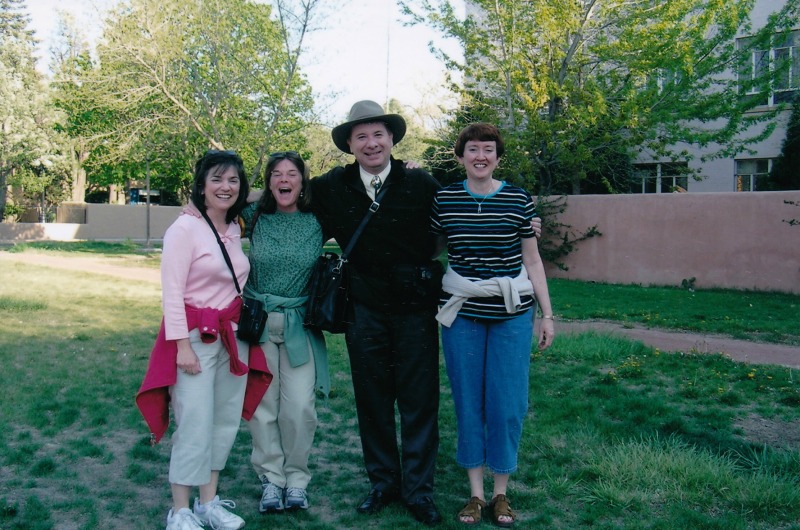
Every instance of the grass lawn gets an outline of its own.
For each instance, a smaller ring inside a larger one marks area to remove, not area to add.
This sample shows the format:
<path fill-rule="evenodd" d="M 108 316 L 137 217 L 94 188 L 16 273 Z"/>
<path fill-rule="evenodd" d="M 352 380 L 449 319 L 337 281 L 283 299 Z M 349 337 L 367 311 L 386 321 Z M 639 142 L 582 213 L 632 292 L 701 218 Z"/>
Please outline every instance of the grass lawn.
<path fill-rule="evenodd" d="M 636 342 L 596 333 L 558 338 L 546 353 L 532 351 L 529 417 L 525 426 L 518 471 L 512 477 L 509 496 L 520 517 L 516 528 L 569 529 L 800 529 L 800 388 L 797 371 L 787 368 L 741 364 L 717 355 L 661 353 Z M 161 316 L 159 288 L 83 273 L 9 264 L 0 270 L 0 381 L 4 392 L 0 410 L 0 529 L 162 529 L 171 497 L 166 476 L 170 445 L 168 437 L 154 448 L 133 400 L 144 371 Z M 249 433 L 244 423 L 219 487 L 222 497 L 234 500 L 249 529 L 422 528 L 398 505 L 371 519 L 358 516 L 353 508 L 369 488 L 362 465 L 347 357 L 341 336 L 328 336 L 333 386 L 331 399 L 318 402 L 319 425 L 312 457 L 311 510 L 294 515 L 260 516 L 256 510 L 261 487 L 249 464 Z M 617 307 L 618 320 L 648 323 L 642 308 L 651 307 L 649 324 L 687 329 L 699 322 L 732 323 L 731 329 L 757 329 L 762 340 L 797 342 L 791 323 L 799 321 L 800 298 L 770 293 L 707 292 L 585 284 L 581 295 L 575 282 L 551 282 L 556 313 L 563 318 L 613 318 L 609 308 Z M 445 518 L 442 529 L 464 528 L 454 518 L 469 493 L 464 472 L 455 465 L 455 419 L 442 364 L 441 439 L 436 480 L 436 500 Z M 734 312 L 753 303 L 752 314 Z"/>

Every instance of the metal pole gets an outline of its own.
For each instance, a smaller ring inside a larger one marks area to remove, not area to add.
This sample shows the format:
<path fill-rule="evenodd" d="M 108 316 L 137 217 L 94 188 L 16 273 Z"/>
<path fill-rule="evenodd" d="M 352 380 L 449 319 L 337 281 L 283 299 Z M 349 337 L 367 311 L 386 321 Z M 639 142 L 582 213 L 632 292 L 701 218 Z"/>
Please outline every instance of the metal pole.
<path fill-rule="evenodd" d="M 150 175 L 149 152 L 146 158 L 146 188 L 147 192 L 146 203 L 146 238 L 145 249 L 149 250 L 151 246 L 150 239 L 151 230 L 150 221 Z"/>

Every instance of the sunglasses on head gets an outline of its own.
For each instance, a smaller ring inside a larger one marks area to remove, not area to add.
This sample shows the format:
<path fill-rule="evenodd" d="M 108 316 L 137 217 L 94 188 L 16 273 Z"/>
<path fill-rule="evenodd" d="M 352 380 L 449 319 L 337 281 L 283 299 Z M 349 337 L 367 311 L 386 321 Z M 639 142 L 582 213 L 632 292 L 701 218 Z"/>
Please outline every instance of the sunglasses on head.
<path fill-rule="evenodd" d="M 237 152 L 233 150 L 226 150 L 208 149 L 205 154 L 208 155 L 223 155 L 238 156 Z"/>
<path fill-rule="evenodd" d="M 298 152 L 294 151 L 281 151 L 270 154 L 270 158 L 276 159 L 291 158 L 298 159 L 302 159 Z"/>

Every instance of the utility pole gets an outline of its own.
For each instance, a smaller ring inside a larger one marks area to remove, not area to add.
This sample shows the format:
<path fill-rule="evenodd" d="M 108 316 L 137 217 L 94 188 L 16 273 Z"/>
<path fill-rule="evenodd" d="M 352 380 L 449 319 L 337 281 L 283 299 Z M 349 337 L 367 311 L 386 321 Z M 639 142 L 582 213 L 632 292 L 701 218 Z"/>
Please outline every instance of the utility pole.
<path fill-rule="evenodd" d="M 148 148 L 146 158 L 146 189 L 147 193 L 146 200 L 146 237 L 145 250 L 151 250 L 151 239 L 150 198 L 150 152 Z"/>

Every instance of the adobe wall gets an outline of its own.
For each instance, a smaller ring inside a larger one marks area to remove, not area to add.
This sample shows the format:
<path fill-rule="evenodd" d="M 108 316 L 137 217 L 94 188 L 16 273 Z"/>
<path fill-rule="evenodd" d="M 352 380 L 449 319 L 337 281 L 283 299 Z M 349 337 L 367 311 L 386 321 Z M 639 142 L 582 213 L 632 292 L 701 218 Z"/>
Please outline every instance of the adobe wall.
<path fill-rule="evenodd" d="M 557 219 L 576 230 L 596 225 L 602 235 L 577 244 L 577 249 L 562 261 L 570 270 L 563 271 L 552 265 L 547 266 L 548 277 L 615 283 L 680 286 L 683 279 L 695 278 L 695 286 L 699 288 L 715 287 L 782 291 L 800 294 L 800 226 L 791 226 L 783 219 L 800 219 L 800 207 L 784 204 L 784 199 L 800 203 L 800 191 L 786 192 L 730 193 L 681 193 L 650 195 L 601 195 L 567 196 L 567 209 Z"/>
<path fill-rule="evenodd" d="M 143 241 L 147 240 L 147 207 L 143 205 L 133 205 L 66 203 L 58 208 L 57 220 L 64 222 L 42 224 L 38 223 L 0 223 L 0 242 L 13 242 L 43 240 L 63 241 L 74 240 L 93 240 L 122 241 L 126 240 Z M 182 207 L 150 205 L 150 240 L 160 240 L 169 226 L 180 213 Z"/>
<path fill-rule="evenodd" d="M 782 219 L 800 219 L 800 208 L 784 204 L 784 200 L 800 201 L 800 191 L 788 192 L 726 193 L 684 193 L 649 195 L 601 195 L 567 196 L 567 209 L 558 219 L 576 231 L 595 225 L 603 235 L 579 243 L 574 251 L 563 260 L 570 270 L 563 271 L 551 265 L 547 265 L 548 277 L 616 283 L 680 286 L 683 279 L 695 278 L 697 288 L 719 287 L 781 291 L 800 294 L 800 226 L 791 226 Z M 146 237 L 146 207 L 142 205 L 85 204 L 85 223 L 0 223 L 0 241 L 53 240 L 127 240 L 144 241 Z M 180 213 L 181 207 L 151 206 L 151 240 L 161 240 L 167 228 Z M 58 218 L 80 221 L 82 209 L 71 204 Z"/>

